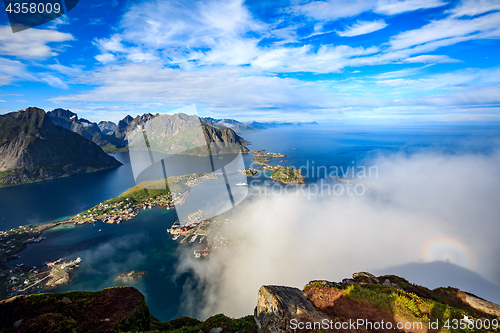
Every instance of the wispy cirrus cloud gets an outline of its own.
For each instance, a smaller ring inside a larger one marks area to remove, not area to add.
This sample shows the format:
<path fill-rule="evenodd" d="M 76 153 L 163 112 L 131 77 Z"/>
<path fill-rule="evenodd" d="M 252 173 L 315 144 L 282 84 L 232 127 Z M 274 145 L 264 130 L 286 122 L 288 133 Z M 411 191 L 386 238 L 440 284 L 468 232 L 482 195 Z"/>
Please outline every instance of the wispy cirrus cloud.
<path fill-rule="evenodd" d="M 351 37 L 366 34 L 377 31 L 386 27 L 388 25 L 382 20 L 377 20 L 369 22 L 365 21 L 359 21 L 354 24 L 343 31 L 337 31 L 337 35 L 344 37 Z"/>
<path fill-rule="evenodd" d="M 385 15 L 393 15 L 425 9 L 440 7 L 447 4 L 447 2 L 440 0 L 381 0 L 375 1 L 363 0 L 359 1 L 339 0 L 328 0 L 326 1 L 314 1 L 301 5 L 296 5 L 293 10 L 298 14 L 302 14 L 317 20 L 334 20 L 342 18 L 354 17 L 364 12 L 371 11 Z"/>
<path fill-rule="evenodd" d="M 370 10 L 374 7 L 374 2 L 369 0 L 354 1 L 344 0 L 329 0 L 327 1 L 314 1 L 301 5 L 296 5 L 293 9 L 296 14 L 301 14 L 319 20 L 334 20 L 340 18 L 353 17 Z"/>
<path fill-rule="evenodd" d="M 27 66 L 20 62 L 21 61 L 7 59 L 0 57 L 0 86 L 9 84 L 17 79 L 23 79 L 28 80 L 32 79 L 32 77 L 27 70 Z"/>
<path fill-rule="evenodd" d="M 489 12 L 494 11 L 500 10 L 500 2 L 496 0 L 463 0 L 454 8 L 448 11 L 452 17 L 474 16 Z"/>
<path fill-rule="evenodd" d="M 404 1 L 398 0 L 379 0 L 374 11 L 381 14 L 390 15 L 394 15 L 424 9 L 434 8 L 443 6 L 448 3 L 446 1 L 438 0 L 408 0 Z"/>
<path fill-rule="evenodd" d="M 458 42 L 472 39 L 495 38 L 500 38 L 500 12 L 498 12 L 471 19 L 458 19 L 450 17 L 443 19 L 434 21 L 420 28 L 403 32 L 392 37 L 390 41 L 391 48 L 396 50 L 401 49 L 405 49 L 417 46 L 425 46 L 420 49 L 435 49 L 440 47 L 454 44 Z M 427 45 L 432 47 L 424 47 Z"/>
<path fill-rule="evenodd" d="M 448 63 L 459 62 L 459 60 L 453 59 L 448 56 L 444 55 L 421 55 L 419 56 L 411 57 L 403 60 L 406 62 L 411 63 Z"/>

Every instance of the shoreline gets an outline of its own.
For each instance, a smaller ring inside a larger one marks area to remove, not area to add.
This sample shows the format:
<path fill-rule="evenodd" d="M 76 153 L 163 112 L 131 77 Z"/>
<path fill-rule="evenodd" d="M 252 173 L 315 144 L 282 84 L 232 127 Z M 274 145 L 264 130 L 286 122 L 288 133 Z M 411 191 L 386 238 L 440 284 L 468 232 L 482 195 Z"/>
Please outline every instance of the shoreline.
<path fill-rule="evenodd" d="M 150 209 L 154 207 L 169 210 L 185 203 L 190 193 L 192 188 L 202 184 L 205 180 L 218 179 L 222 174 L 206 174 L 191 174 L 172 177 L 144 183 L 142 188 L 139 184 L 129 189 L 117 197 L 111 198 L 77 214 L 38 224 L 29 224 L 12 229 L 6 232 L 0 232 L 0 236 L 7 235 L 3 243 L 1 238 L 0 240 L 0 263 L 1 277 L 6 276 L 6 281 L 16 275 L 11 271 L 18 271 L 30 277 L 28 284 L 18 286 L 11 292 L 7 291 L 10 295 L 22 293 L 32 290 L 32 286 L 42 286 L 41 282 L 53 275 L 51 269 L 41 268 L 42 273 L 37 273 L 36 266 L 28 272 L 22 263 L 12 266 L 10 272 L 6 263 L 21 258 L 18 254 L 25 250 L 29 244 L 33 242 L 37 243 L 45 239 L 42 234 L 57 227 L 76 226 L 99 222 L 110 224 L 119 224 L 124 221 L 134 219 L 139 213 L 140 209 Z M 187 242 L 199 245 L 203 244 L 204 250 L 195 250 L 194 254 L 196 258 L 205 257 L 218 248 L 210 238 L 212 221 L 204 219 L 202 212 L 198 211 L 191 214 L 184 226 L 185 230 L 176 229 L 173 233 L 176 222 L 168 232 L 174 236 L 174 241 L 182 235 L 181 245 Z M 59 269 L 56 274 L 60 283 L 51 283 L 53 289 L 61 284 L 67 284 L 71 282 L 71 274 L 78 265 L 71 265 L 71 269 Z M 279 153 L 264 153 L 264 150 L 248 151 L 257 157 L 262 156 L 266 158 L 282 158 L 287 156 Z M 273 170 L 273 174 L 278 170 L 288 171 L 296 169 L 280 165 L 274 166 L 264 164 L 262 169 Z M 237 170 L 248 177 L 256 174 L 256 168 Z M 301 184 L 295 181 L 287 182 L 282 179 L 271 176 L 271 180 L 287 184 Z M 37 278 L 32 272 L 40 274 L 50 272 L 43 279 Z M 16 242 L 11 244 L 8 239 L 12 239 Z M 50 281 L 55 282 L 54 278 L 49 278 Z M 17 235 L 23 235 L 20 239 Z"/>

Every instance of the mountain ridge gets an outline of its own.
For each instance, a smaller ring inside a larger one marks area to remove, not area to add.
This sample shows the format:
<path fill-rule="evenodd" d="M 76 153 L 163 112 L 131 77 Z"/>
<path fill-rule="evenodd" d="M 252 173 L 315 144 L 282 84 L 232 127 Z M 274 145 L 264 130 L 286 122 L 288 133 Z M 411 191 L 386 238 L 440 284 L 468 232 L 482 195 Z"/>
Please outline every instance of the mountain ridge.
<path fill-rule="evenodd" d="M 26 109 L 13 112 L 0 116 L 0 182 L 4 185 L 14 185 L 27 182 L 45 180 L 81 173 L 101 170 L 121 166 L 120 162 L 103 152 L 101 148 L 91 141 L 63 127 L 56 125 L 42 108 L 30 107 Z"/>

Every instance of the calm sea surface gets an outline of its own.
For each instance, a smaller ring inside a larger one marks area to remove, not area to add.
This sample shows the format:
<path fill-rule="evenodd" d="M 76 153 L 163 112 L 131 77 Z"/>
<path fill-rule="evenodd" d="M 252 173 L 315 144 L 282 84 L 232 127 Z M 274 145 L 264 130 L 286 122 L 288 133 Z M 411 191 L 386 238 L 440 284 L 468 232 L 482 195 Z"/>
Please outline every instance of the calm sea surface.
<path fill-rule="evenodd" d="M 144 294 L 152 314 L 164 321 L 182 315 L 182 287 L 190 275 L 175 276 L 174 271 L 178 258 L 177 254 L 178 246 L 165 231 L 177 219 L 176 212 L 154 208 L 141 211 L 136 218 L 118 225 L 110 225 L 100 222 L 77 227 L 57 228 L 45 233 L 46 239 L 40 243 L 29 245 L 27 249 L 20 253 L 21 259 L 8 263 L 12 265 L 18 262 L 39 266 L 45 261 L 80 256 L 83 260 L 71 283 L 55 291 L 78 290 L 97 290 L 119 284 L 113 280 L 120 273 L 135 269 L 149 272 L 134 285 Z M 287 155 L 283 164 L 299 166 L 342 166 L 367 164 L 374 155 L 401 152 L 410 154 L 424 150 L 440 151 L 449 154 L 458 154 L 468 152 L 490 153 L 499 146 L 500 128 L 486 125 L 471 127 L 455 125 L 407 127 L 343 126 L 309 125 L 270 129 L 259 132 L 242 134 L 244 138 L 251 142 L 250 149 L 261 148 L 271 152 L 280 152 Z M 17 186 L 0 189 L 0 231 L 31 223 L 41 223 L 76 214 L 110 198 L 117 196 L 135 185 L 128 153 L 118 153 L 112 155 L 124 164 L 119 168 L 38 183 Z M 177 174 L 194 172 L 195 157 L 186 156 L 179 164 Z M 185 205 L 191 205 L 208 190 L 202 185 L 194 188 Z M 246 166 L 250 166 L 252 155 L 244 156 Z M 316 181 L 318 176 L 308 177 L 307 182 Z M 263 177 L 257 181 L 265 183 L 270 181 Z M 280 159 L 275 159 L 272 164 L 278 163 Z"/>

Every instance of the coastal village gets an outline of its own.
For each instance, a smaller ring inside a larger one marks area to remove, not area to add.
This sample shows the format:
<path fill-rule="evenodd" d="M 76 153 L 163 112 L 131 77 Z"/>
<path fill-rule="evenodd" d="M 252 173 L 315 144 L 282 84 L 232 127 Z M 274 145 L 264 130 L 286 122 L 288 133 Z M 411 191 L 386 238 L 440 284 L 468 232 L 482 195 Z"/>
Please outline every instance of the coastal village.
<path fill-rule="evenodd" d="M 46 225 L 28 225 L 6 231 L 0 231 L 0 298 L 6 298 L 31 292 L 38 289 L 50 289 L 70 282 L 71 278 L 70 273 L 81 263 L 81 258 L 77 258 L 73 260 L 66 260 L 61 258 L 53 262 L 48 262 L 44 263 L 39 267 L 33 266 L 28 268 L 22 261 L 8 268 L 3 264 L 9 261 L 21 259 L 17 253 L 23 250 L 29 243 L 39 243 L 46 238 L 40 235 L 46 229 Z"/>
<path fill-rule="evenodd" d="M 208 219 L 203 219 L 204 215 L 204 211 L 197 211 L 196 213 L 190 214 L 184 223 L 176 222 L 167 231 L 174 236 L 172 240 L 176 240 L 182 237 L 180 244 L 183 244 L 187 242 L 194 245 L 195 250 L 193 252 L 194 257 L 199 258 L 207 257 L 210 253 L 218 250 L 222 248 L 226 248 L 232 244 L 228 237 L 223 235 L 221 232 L 227 226 L 230 221 L 228 217 L 219 217 Z"/>
<path fill-rule="evenodd" d="M 150 209 L 156 206 L 165 209 L 172 209 L 176 206 L 183 204 L 189 194 L 190 188 L 200 185 L 204 181 L 210 179 L 216 179 L 220 176 L 210 173 L 204 173 L 200 174 L 190 174 L 186 175 L 169 177 L 165 187 L 165 180 L 151 181 L 141 183 L 135 187 L 116 198 L 108 200 L 93 207 L 69 219 L 76 225 L 88 223 L 94 223 L 100 220 L 106 223 L 113 224 L 118 224 L 124 221 L 129 220 L 136 216 L 140 209 Z"/>

